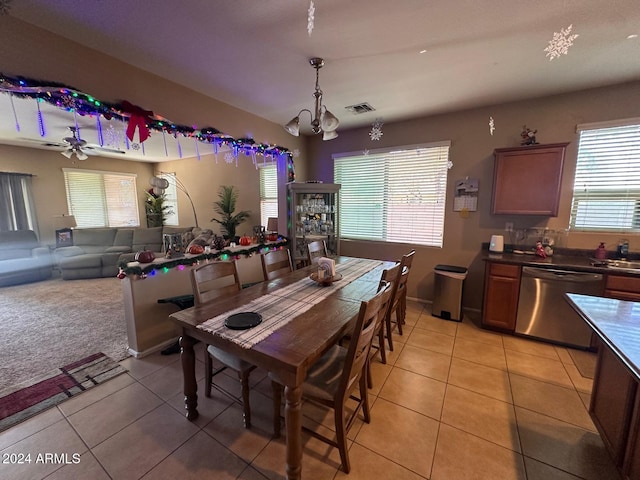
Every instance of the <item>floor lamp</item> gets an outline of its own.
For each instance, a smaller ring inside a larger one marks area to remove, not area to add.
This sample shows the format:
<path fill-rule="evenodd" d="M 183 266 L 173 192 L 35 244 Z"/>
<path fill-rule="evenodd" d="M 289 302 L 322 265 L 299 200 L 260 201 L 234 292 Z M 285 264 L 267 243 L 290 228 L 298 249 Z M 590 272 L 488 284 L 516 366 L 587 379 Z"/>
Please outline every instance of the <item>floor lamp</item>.
<path fill-rule="evenodd" d="M 196 227 L 199 227 L 196 211 L 193 201 L 185 186 L 177 177 L 174 173 L 164 172 L 159 172 L 164 177 L 152 176 L 149 182 L 153 189 L 155 195 L 162 195 L 164 191 L 169 185 L 169 178 L 173 180 L 173 185 L 179 190 L 183 192 L 188 199 L 191 205 L 194 217 Z"/>

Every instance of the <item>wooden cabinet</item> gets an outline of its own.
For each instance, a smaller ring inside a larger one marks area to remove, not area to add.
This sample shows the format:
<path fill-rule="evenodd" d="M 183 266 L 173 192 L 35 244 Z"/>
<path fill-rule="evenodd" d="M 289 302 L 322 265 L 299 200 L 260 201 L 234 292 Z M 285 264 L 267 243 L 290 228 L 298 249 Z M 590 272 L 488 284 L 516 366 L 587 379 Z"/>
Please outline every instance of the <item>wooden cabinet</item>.
<path fill-rule="evenodd" d="M 616 299 L 640 302 L 640 278 L 618 275 L 607 275 L 605 283 L 605 297 L 616 298 Z"/>
<path fill-rule="evenodd" d="M 492 210 L 492 214 L 538 215 L 555 217 L 558 213 L 563 166 L 566 147 L 568 143 L 560 144 L 538 145 L 498 149 L 494 151 L 495 159 Z"/>
<path fill-rule="evenodd" d="M 520 283 L 521 267 L 517 265 L 513 265 L 493 262 L 487 262 L 485 269 L 485 286 L 482 319 L 482 325 L 486 327 L 498 329 L 512 333 L 515 329 Z"/>

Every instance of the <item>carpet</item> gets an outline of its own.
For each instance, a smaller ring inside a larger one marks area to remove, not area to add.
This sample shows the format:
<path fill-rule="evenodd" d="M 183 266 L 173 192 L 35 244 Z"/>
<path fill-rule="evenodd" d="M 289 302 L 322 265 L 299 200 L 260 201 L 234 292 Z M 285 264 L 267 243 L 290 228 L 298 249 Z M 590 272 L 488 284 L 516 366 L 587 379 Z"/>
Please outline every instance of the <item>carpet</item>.
<path fill-rule="evenodd" d="M 116 362 L 129 357 L 121 280 L 114 278 L 105 278 L 74 280 L 63 280 L 58 277 L 49 280 L 0 288 L 0 330 L 2 334 L 2 343 L 0 347 L 0 390 L 36 382 L 53 368 L 69 364 L 100 351 Z"/>
<path fill-rule="evenodd" d="M 573 360 L 576 367 L 582 376 L 586 378 L 593 379 L 595 375 L 596 362 L 597 358 L 597 354 L 596 353 L 568 348 L 568 351 Z"/>
<path fill-rule="evenodd" d="M 106 356 L 102 353 L 97 353 L 62 367 L 51 372 L 38 382 L 15 390 L 0 397 L 0 432 L 16 424 L 66 400 L 122 373 L 126 372 L 126 369 Z"/>

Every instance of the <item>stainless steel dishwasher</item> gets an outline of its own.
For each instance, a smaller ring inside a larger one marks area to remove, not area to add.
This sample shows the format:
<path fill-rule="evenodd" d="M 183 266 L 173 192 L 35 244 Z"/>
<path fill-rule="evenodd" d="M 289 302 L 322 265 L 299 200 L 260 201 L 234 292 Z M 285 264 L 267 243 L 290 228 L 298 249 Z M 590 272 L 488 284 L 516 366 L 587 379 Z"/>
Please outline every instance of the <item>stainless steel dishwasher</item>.
<path fill-rule="evenodd" d="M 565 293 L 577 293 L 589 295 L 602 295 L 603 289 L 603 276 L 599 274 L 532 267 L 525 266 L 522 270 L 520 290 L 515 333 L 523 335 L 527 335 L 565 345 L 588 349 L 590 345 L 592 331 L 569 304 L 564 296 Z"/>

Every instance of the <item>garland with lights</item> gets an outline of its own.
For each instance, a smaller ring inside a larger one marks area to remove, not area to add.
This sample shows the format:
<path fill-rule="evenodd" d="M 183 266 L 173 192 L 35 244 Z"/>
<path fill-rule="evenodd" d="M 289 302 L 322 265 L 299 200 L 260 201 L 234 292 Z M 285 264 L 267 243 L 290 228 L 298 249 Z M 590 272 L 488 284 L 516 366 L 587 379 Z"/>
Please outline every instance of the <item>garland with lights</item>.
<path fill-rule="evenodd" d="M 223 261 L 233 259 L 239 260 L 241 256 L 250 257 L 255 254 L 264 253 L 285 248 L 290 244 L 290 240 L 286 237 L 280 236 L 278 241 L 267 244 L 261 243 L 246 249 L 232 251 L 227 249 L 201 254 L 186 254 L 185 256 L 167 260 L 161 263 L 152 263 L 129 266 L 129 262 L 120 262 L 119 267 L 118 279 L 122 279 L 128 276 L 137 276 L 143 279 L 150 275 L 152 276 L 156 275 L 158 271 L 166 273 L 175 268 L 182 270 L 186 267 L 193 266 L 203 261 L 218 260 Z"/>
<path fill-rule="evenodd" d="M 258 143 L 249 138 L 236 139 L 212 127 L 204 127 L 199 129 L 189 126 L 176 124 L 165 118 L 125 101 L 114 103 L 103 101 L 69 86 L 54 82 L 45 82 L 23 77 L 11 77 L 0 73 L 0 91 L 21 98 L 32 98 L 40 102 L 46 102 L 58 108 L 85 116 L 101 116 L 108 120 L 114 119 L 129 123 L 126 134 L 132 139 L 133 131 L 138 127 L 141 143 L 150 135 L 149 130 L 167 133 L 175 137 L 179 135 L 213 145 L 216 154 L 219 147 L 228 146 L 236 157 L 241 153 L 254 156 L 258 154 L 274 158 L 283 155 L 287 158 L 288 181 L 294 181 L 293 153 L 283 146 Z"/>

